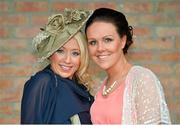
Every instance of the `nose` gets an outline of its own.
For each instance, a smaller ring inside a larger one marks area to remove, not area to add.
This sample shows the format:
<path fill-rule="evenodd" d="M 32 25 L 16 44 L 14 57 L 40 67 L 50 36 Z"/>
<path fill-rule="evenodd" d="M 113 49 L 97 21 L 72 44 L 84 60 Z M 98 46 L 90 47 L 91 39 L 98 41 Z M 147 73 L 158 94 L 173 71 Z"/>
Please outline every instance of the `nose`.
<path fill-rule="evenodd" d="M 65 60 L 64 58 L 65 63 L 70 63 L 71 61 L 71 57 L 69 53 L 68 52 L 65 56 Z"/>
<path fill-rule="evenodd" d="M 100 52 L 104 50 L 104 46 L 102 42 L 99 42 L 97 48 L 98 51 Z"/>

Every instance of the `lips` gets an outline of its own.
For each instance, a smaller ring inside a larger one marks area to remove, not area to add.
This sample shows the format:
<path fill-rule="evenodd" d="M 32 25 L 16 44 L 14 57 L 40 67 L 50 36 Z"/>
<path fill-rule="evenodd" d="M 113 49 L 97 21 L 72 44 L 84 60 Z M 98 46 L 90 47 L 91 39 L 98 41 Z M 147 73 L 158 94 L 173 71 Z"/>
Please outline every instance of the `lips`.
<path fill-rule="evenodd" d="M 107 55 L 101 55 L 96 57 L 100 58 L 98 59 L 103 59 L 107 58 Z"/>
<path fill-rule="evenodd" d="M 60 65 L 61 69 L 65 71 L 70 71 L 72 67 L 72 66 Z"/>
<path fill-rule="evenodd" d="M 109 57 L 111 55 L 107 54 L 102 54 L 104 55 L 97 55 L 97 58 L 101 60 L 103 60 Z"/>

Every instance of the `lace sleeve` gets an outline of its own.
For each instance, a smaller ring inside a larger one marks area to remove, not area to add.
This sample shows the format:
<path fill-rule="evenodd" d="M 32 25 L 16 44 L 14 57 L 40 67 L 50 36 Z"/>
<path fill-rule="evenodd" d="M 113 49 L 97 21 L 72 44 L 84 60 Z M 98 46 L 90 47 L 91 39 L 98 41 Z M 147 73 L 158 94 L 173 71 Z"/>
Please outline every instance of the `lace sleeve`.
<path fill-rule="evenodd" d="M 155 75 L 150 71 L 149 70 L 145 72 L 139 74 L 138 79 L 137 87 L 136 92 L 135 100 L 135 104 L 137 115 L 137 123 L 140 124 L 168 124 L 170 123 L 168 111 L 164 97 L 162 88 L 159 81 Z"/>

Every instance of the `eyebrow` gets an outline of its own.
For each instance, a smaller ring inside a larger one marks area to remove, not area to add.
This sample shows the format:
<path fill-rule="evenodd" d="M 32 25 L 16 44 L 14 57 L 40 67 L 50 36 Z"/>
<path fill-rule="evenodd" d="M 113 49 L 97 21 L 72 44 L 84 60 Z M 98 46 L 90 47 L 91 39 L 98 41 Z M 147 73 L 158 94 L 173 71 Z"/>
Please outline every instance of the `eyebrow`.
<path fill-rule="evenodd" d="M 107 35 L 103 36 L 103 38 L 106 37 L 113 37 L 113 35 Z"/>
<path fill-rule="evenodd" d="M 71 49 L 74 50 L 80 51 L 80 49 Z"/>
<path fill-rule="evenodd" d="M 58 50 L 62 49 L 66 49 L 66 48 L 62 46 L 62 48 L 61 46 Z M 80 51 L 80 49 L 71 49 L 74 50 Z"/>
<path fill-rule="evenodd" d="M 113 37 L 113 35 L 106 35 L 101 38 L 112 37 Z M 94 38 L 88 38 L 88 40 L 97 40 Z"/>

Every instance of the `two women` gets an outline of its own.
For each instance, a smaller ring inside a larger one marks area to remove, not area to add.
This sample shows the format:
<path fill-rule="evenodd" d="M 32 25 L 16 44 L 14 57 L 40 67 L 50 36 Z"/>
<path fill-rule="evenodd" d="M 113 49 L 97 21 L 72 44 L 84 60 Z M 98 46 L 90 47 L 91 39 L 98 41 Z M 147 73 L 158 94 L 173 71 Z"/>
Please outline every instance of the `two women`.
<path fill-rule="evenodd" d="M 34 42 L 34 48 L 36 49 L 36 53 L 40 61 L 49 61 L 49 65 L 43 70 L 38 72 L 27 81 L 24 86 L 24 90 L 22 99 L 21 112 L 21 123 L 26 124 L 81 124 L 91 124 L 89 110 L 91 105 L 93 101 L 93 98 L 88 91 L 90 89 L 91 85 L 87 72 L 88 64 L 88 54 L 86 42 L 85 38 L 81 31 L 81 29 L 84 24 L 89 17 L 91 13 L 90 11 L 72 10 L 65 10 L 64 14 L 58 14 L 54 15 L 49 18 L 48 22 L 39 34 L 35 37 Z"/>
<path fill-rule="evenodd" d="M 43 32 L 35 39 L 36 47 L 41 58 L 50 60 L 50 66 L 39 72 L 34 76 L 25 84 L 24 93 L 22 101 L 22 123 L 81 123 L 91 123 L 89 113 L 90 108 L 91 118 L 93 124 L 170 124 L 170 119 L 168 110 L 161 85 L 158 79 L 153 72 L 146 68 L 137 65 L 133 65 L 126 60 L 125 55 L 129 47 L 133 42 L 132 37 L 133 33 L 131 25 L 129 26 L 125 16 L 121 12 L 106 8 L 101 8 L 95 10 L 86 23 L 85 31 L 87 38 L 87 46 L 85 43 L 82 35 L 79 30 L 90 14 L 74 12 L 64 18 L 63 15 L 57 15 L 50 19 L 49 23 L 53 23 L 51 27 L 47 25 Z M 95 97 L 95 102 L 91 105 L 93 100 L 90 94 L 86 90 L 84 86 L 89 87 L 86 71 L 88 62 L 88 57 L 86 53 L 86 46 L 89 49 L 89 53 L 94 62 L 107 72 L 107 76 L 101 86 Z M 53 27 L 57 27 L 58 31 L 54 30 Z M 83 83 L 79 85 L 77 82 Z"/>

